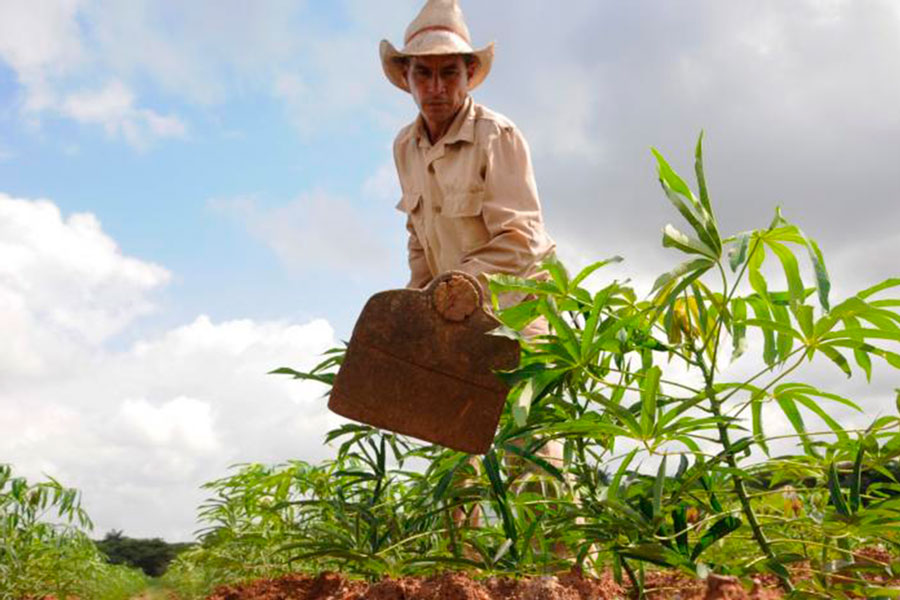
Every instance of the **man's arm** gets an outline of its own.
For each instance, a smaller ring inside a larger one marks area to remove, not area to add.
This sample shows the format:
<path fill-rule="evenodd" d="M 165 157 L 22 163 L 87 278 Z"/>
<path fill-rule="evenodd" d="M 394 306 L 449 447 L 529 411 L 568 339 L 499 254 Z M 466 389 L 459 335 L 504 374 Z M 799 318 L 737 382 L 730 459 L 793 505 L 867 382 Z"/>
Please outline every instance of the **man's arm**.
<path fill-rule="evenodd" d="M 411 218 L 407 216 L 406 228 L 409 234 L 408 242 L 407 246 L 408 250 L 408 259 L 410 271 L 410 280 L 406 287 L 416 289 L 424 288 L 432 279 L 432 275 L 428 266 L 423 247 L 418 238 L 412 223 Z"/>
<path fill-rule="evenodd" d="M 490 239 L 484 244 L 473 249 L 461 261 L 460 269 L 477 277 L 484 273 L 505 273 L 523 276 L 533 275 L 541 261 L 554 249 L 555 245 L 544 230 L 540 206 L 527 143 L 516 128 L 504 127 L 494 136 L 489 144 L 485 177 L 485 194 L 482 213 L 485 225 L 490 234 Z"/>

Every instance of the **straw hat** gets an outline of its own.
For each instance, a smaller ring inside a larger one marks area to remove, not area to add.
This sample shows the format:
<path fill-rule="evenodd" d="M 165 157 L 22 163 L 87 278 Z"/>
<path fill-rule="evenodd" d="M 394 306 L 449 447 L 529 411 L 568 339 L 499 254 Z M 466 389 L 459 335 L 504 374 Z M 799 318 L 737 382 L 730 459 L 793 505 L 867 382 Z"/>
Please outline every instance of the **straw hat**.
<path fill-rule="evenodd" d="M 490 71 L 494 54 L 494 43 L 475 51 L 471 45 L 469 32 L 457 0 L 427 0 L 426 4 L 413 22 L 408 27 L 404 36 L 405 47 L 399 52 L 388 40 L 381 40 L 380 52 L 383 69 L 387 77 L 393 84 L 406 92 L 410 92 L 409 86 L 403 75 L 402 59 L 415 56 L 455 54 L 470 54 L 475 56 L 478 60 L 474 75 L 469 81 L 469 89 L 472 90 L 482 83 Z"/>

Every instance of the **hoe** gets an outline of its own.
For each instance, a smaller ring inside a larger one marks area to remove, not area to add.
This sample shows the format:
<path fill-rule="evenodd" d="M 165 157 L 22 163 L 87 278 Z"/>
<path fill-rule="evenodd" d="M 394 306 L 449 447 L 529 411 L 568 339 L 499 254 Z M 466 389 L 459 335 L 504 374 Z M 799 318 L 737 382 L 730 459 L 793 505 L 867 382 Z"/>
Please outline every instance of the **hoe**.
<path fill-rule="evenodd" d="M 501 324 L 484 309 L 482 290 L 476 279 L 468 274 L 454 271 L 443 274 L 422 290 L 403 289 L 380 292 L 368 300 L 356 324 L 344 359 L 333 386 L 328 406 L 332 411 L 350 419 L 468 453 L 483 454 L 490 448 L 509 388 L 493 371 L 514 369 L 519 363 L 519 345 L 515 340 L 486 334 Z"/>

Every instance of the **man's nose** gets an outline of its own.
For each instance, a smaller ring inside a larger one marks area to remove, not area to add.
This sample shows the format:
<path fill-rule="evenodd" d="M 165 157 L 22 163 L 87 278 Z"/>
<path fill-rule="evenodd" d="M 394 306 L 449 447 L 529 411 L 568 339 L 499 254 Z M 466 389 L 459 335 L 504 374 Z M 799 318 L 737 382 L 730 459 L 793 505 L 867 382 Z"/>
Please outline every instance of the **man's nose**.
<path fill-rule="evenodd" d="M 430 81 L 430 85 L 432 93 L 440 93 L 444 91 L 445 83 L 439 74 L 435 73 L 432 77 Z"/>

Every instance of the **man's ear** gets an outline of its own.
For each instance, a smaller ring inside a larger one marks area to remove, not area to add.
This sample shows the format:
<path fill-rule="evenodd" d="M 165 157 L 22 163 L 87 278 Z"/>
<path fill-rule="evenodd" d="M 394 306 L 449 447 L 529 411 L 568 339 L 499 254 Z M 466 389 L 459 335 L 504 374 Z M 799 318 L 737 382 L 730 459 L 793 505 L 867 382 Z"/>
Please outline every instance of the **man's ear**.
<path fill-rule="evenodd" d="M 471 80 L 474 76 L 479 64 L 477 58 L 466 64 L 467 76 L 468 80 Z"/>

